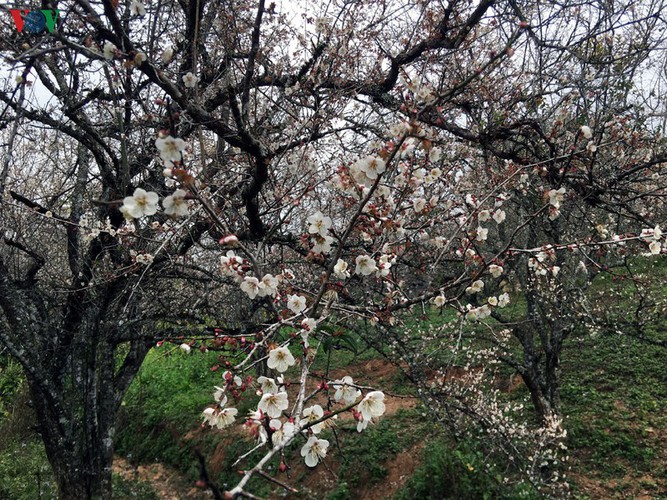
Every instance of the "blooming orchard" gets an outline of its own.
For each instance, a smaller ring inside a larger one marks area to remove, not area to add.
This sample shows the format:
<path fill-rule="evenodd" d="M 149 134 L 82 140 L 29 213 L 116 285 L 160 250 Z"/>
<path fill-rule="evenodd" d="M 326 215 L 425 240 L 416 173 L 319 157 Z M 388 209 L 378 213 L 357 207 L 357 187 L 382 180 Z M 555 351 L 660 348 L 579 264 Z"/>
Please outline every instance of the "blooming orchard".
<path fill-rule="evenodd" d="M 238 425 L 247 431 L 262 455 L 241 454 L 242 476 L 225 494 L 250 496 L 249 481 L 273 468 L 279 485 L 294 442 L 307 466 L 314 467 L 340 451 L 333 428 L 352 424 L 361 433 L 385 414 L 389 393 L 348 370 L 314 369 L 359 344 L 374 348 L 408 375 L 433 419 L 474 438 L 489 460 L 504 460 L 507 482 L 524 481 L 549 494 L 564 492 L 559 462 L 566 457 L 559 391 L 562 348 L 571 336 L 620 330 L 650 339 L 652 320 L 662 315 L 663 302 L 646 300 L 647 286 L 623 271 L 629 259 L 663 260 L 665 252 L 665 143 L 659 123 L 666 93 L 646 91 L 638 76 L 647 65 L 659 66 L 664 42 L 660 4 L 492 2 L 375 2 L 309 3 L 304 7 L 233 0 L 222 9 L 216 2 L 74 1 L 55 37 L 2 37 L 5 70 L 16 78 L 0 95 L 5 107 L 1 131 L 10 150 L 0 169 L 5 244 L 0 252 L 0 341 L 28 372 L 45 444 L 63 497 L 109 496 L 115 413 L 149 349 L 159 341 L 173 342 L 180 356 L 215 350 L 224 374 L 203 417 L 205 426 L 223 433 Z M 599 273 L 633 281 L 639 297 L 634 318 L 588 303 L 588 289 Z M 495 386 L 501 362 L 512 368 L 528 388 L 530 403 L 503 403 Z M 29 89 L 36 80 L 49 99 L 34 99 Z M 46 259 L 41 251 L 46 240 L 55 243 Z M 43 151 L 30 147 L 36 139 L 51 146 Z M 239 416 L 241 399 L 253 411 Z M 62 449 L 86 450 L 76 457 Z"/>

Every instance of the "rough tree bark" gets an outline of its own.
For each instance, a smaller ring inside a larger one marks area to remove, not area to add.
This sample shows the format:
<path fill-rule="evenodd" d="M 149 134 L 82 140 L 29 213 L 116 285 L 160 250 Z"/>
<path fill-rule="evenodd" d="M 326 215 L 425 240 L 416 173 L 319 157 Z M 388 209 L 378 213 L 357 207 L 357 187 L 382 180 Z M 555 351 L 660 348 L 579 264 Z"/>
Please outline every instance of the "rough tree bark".
<path fill-rule="evenodd" d="M 41 436 L 58 485 L 59 498 L 66 499 L 111 498 L 111 467 L 113 459 L 113 438 L 115 427 L 115 417 L 125 392 L 138 370 L 150 346 L 148 342 L 139 339 L 130 342 L 121 365 L 115 368 L 122 329 L 112 328 L 103 321 L 109 305 L 118 295 L 119 287 L 107 287 L 102 293 L 87 291 L 80 295 L 76 293 L 69 303 L 71 309 L 61 317 L 66 320 L 60 324 L 57 311 L 47 307 L 48 300 L 36 282 L 22 283 L 9 279 L 7 266 L 0 259 L 0 304 L 8 321 L 0 332 L 3 343 L 22 364 L 27 377 Z"/>

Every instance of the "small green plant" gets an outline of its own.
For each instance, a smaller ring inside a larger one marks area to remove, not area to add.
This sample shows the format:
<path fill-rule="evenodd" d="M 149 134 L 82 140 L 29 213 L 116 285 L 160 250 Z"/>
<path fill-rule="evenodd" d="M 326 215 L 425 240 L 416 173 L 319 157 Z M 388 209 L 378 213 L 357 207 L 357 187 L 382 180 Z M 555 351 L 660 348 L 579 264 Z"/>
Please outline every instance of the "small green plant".
<path fill-rule="evenodd" d="M 343 481 L 337 484 L 336 489 L 327 496 L 327 500 L 347 500 L 354 497 L 353 496 L 349 488 L 348 482 Z"/>
<path fill-rule="evenodd" d="M 120 500 L 128 499 L 147 500 L 159 500 L 160 497 L 150 485 L 141 481 L 128 480 L 118 475 L 114 475 L 112 480 L 113 482 L 113 498 Z"/>
<path fill-rule="evenodd" d="M 36 440 L 7 442 L 5 447 L 0 454 L 0 498 L 21 500 L 42 499 L 56 498 L 56 485 L 42 443 Z"/>
<path fill-rule="evenodd" d="M 8 355 L 0 355 L 0 422 L 9 416 L 14 402 L 17 397 L 18 393 L 22 390 L 25 379 L 20 364 Z"/>

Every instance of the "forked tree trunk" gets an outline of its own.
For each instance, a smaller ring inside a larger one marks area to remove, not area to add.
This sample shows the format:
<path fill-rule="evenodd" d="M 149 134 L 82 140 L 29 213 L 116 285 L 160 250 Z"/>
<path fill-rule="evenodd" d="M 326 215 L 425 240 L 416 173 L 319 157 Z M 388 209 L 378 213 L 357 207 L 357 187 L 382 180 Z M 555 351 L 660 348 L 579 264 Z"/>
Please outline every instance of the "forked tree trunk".
<path fill-rule="evenodd" d="M 541 384 L 538 378 L 528 372 L 523 372 L 522 378 L 530 394 L 532 403 L 538 419 L 541 423 L 545 423 L 549 418 L 560 414 L 560 401 L 554 397 L 553 391 L 545 390 L 544 384 Z"/>
<path fill-rule="evenodd" d="M 79 223 L 89 187 L 91 162 L 87 148 L 80 143 L 77 155 L 76 182 L 72 192 L 69 224 L 65 224 L 67 235 L 67 247 L 58 248 L 59 236 L 54 238 L 55 252 L 48 246 L 34 251 L 16 243 L 34 262 L 28 266 L 19 265 L 23 259 L 13 257 L 11 269 L 0 252 L 0 344 L 21 363 L 28 382 L 46 452 L 57 482 L 60 498 L 68 500 L 111 499 L 111 471 L 116 413 L 126 391 L 141 365 L 151 345 L 142 332 L 141 292 L 133 287 L 133 277 L 116 269 L 126 269 L 127 261 L 116 238 L 105 232 L 85 243 Z M 50 250 L 44 254 L 54 258 L 53 273 L 43 280 L 37 276 L 47 259 L 39 254 L 43 250 Z M 98 220 L 112 220 L 118 213 L 109 207 L 101 207 Z M 34 209 L 37 204 L 15 193 L 11 194 L 16 200 Z M 70 267 L 62 276 L 55 269 L 60 266 Z M 103 198 L 115 189 L 109 184 Z M 143 285 L 149 288 L 142 273 Z"/>

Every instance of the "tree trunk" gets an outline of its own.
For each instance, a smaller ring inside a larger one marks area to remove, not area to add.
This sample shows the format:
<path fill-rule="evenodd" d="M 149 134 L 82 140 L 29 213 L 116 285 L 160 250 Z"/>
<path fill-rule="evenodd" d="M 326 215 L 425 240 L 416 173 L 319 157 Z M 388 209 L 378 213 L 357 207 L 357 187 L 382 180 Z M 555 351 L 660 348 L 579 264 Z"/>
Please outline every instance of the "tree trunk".
<path fill-rule="evenodd" d="M 523 361 L 519 369 L 520 374 L 530 393 L 532 402 L 538 419 L 541 423 L 545 423 L 550 417 L 560 415 L 560 354 L 562 346 L 561 331 L 540 332 L 540 346 L 536 345 L 534 338 L 536 334 L 531 327 L 515 327 L 514 334 L 521 344 L 523 349 Z M 540 325 L 532 325 L 537 329 Z"/>
<path fill-rule="evenodd" d="M 149 348 L 145 342 L 135 343 L 125 359 L 119 370 L 115 370 L 115 348 L 104 342 L 99 342 L 93 350 L 96 355 L 88 357 L 84 367 L 71 360 L 68 364 L 72 371 L 59 381 L 54 377 L 47 382 L 28 373 L 27 376 L 39 426 L 39 430 L 58 486 L 58 497 L 64 500 L 110 499 L 112 494 L 112 483 L 113 441 L 117 411 L 125 391 L 139 368 Z"/>
<path fill-rule="evenodd" d="M 114 400 L 106 401 L 100 396 L 98 387 L 91 388 L 94 394 L 87 394 L 85 385 L 78 387 L 80 396 L 79 400 L 73 400 L 74 393 L 68 393 L 69 401 L 65 402 L 62 398 L 54 399 L 45 394 L 40 383 L 29 378 L 31 392 L 39 425 L 39 430 L 45 446 L 45 450 L 53 471 L 58 487 L 59 499 L 111 499 L 111 469 L 113 458 L 113 438 L 116 408 Z M 83 405 L 84 400 L 91 400 L 90 395 L 100 404 L 91 408 Z M 102 388 L 107 384 L 101 383 Z"/>
<path fill-rule="evenodd" d="M 71 470 L 56 470 L 54 467 L 54 472 L 58 486 L 58 496 L 60 500 L 98 499 L 103 500 L 111 499 L 112 495 L 111 478 L 111 461 L 109 464 L 101 470 L 93 470 L 92 467 L 82 464 L 74 465 L 80 468 L 78 473 Z"/>
<path fill-rule="evenodd" d="M 534 372 L 527 370 L 521 374 L 525 384 L 529 391 L 532 403 L 538 419 L 541 423 L 545 423 L 550 417 L 559 413 L 559 408 L 557 407 L 549 396 L 549 393 L 543 390 L 543 384 L 540 384 L 538 375 L 537 377 Z"/>

